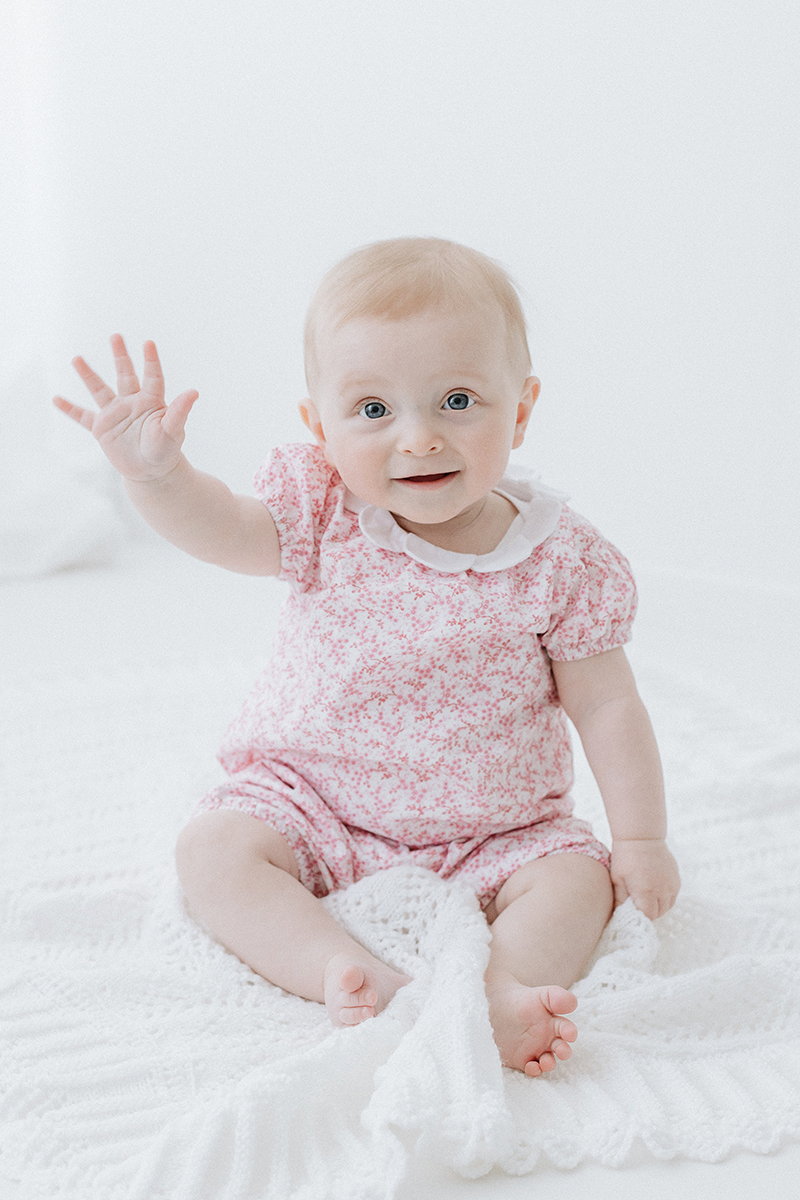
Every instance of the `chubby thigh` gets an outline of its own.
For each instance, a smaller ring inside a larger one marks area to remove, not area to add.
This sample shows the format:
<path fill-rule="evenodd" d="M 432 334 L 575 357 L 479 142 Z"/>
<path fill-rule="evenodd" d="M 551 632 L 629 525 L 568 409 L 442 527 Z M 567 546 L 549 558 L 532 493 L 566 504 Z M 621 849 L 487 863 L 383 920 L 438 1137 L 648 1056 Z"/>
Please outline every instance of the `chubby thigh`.
<path fill-rule="evenodd" d="M 582 853 L 609 867 L 610 855 L 605 846 L 595 838 L 589 824 L 566 813 L 556 813 L 523 827 L 480 836 L 463 836 L 447 842 L 411 846 L 340 821 L 327 804 L 304 779 L 282 763 L 259 763 L 233 777 L 206 795 L 196 811 L 233 810 L 256 817 L 281 836 L 294 857 L 291 873 L 317 898 L 346 887 L 364 877 L 394 866 L 411 865 L 425 867 L 445 879 L 458 878 L 469 885 L 485 910 L 506 881 L 525 864 L 550 854 Z"/>

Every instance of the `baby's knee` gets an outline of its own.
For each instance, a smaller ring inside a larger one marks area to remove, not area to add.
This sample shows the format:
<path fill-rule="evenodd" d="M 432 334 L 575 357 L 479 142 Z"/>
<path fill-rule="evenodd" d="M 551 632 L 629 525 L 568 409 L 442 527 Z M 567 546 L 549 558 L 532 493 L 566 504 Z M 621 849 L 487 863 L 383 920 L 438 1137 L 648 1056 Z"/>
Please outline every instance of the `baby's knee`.
<path fill-rule="evenodd" d="M 553 852 L 531 860 L 516 871 L 505 881 L 494 901 L 486 910 L 490 922 L 512 902 L 528 891 L 539 890 L 596 911 L 605 910 L 607 920 L 613 909 L 613 888 L 608 870 L 600 860 L 589 855 L 574 851 Z"/>
<path fill-rule="evenodd" d="M 551 868 L 562 876 L 565 882 L 574 893 L 583 895 L 598 908 L 607 908 L 609 916 L 613 908 L 613 887 L 609 871 L 603 862 L 591 855 L 573 851 L 549 855 L 546 861 Z"/>
<path fill-rule="evenodd" d="M 609 868 L 604 863 L 590 855 L 585 854 L 573 856 L 583 860 L 581 867 L 587 885 L 593 892 L 598 908 L 606 910 L 606 919 L 610 919 L 614 906 L 614 890 Z"/>
<path fill-rule="evenodd" d="M 240 872 L 248 866 L 265 861 L 270 862 L 298 878 L 299 874 L 294 854 L 285 839 L 261 819 L 234 810 L 217 809 L 201 813 L 191 819 L 181 832 L 176 843 L 175 854 L 177 873 L 183 889 L 189 897 L 200 888 L 204 890 L 221 882 L 232 872 Z"/>

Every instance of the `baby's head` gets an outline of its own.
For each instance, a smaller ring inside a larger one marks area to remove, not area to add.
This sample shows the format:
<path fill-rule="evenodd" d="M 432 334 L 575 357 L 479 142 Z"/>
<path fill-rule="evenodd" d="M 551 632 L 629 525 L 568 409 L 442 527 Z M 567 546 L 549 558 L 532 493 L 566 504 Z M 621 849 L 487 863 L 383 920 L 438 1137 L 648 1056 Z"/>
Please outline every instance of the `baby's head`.
<path fill-rule="evenodd" d="M 321 363 L 325 333 L 332 334 L 350 320 L 367 317 L 386 321 L 399 320 L 434 308 L 457 313 L 493 313 L 502 320 L 509 363 L 520 375 L 521 382 L 530 374 L 531 362 L 523 310 L 513 281 L 501 265 L 480 252 L 454 242 L 432 237 L 404 237 L 374 243 L 357 249 L 333 267 L 322 280 L 310 304 L 305 323 L 305 376 L 313 397 Z"/>
<path fill-rule="evenodd" d="M 434 238 L 401 238 L 374 244 L 353 252 L 326 275 L 310 305 L 305 333 L 306 369 L 310 398 L 300 406 L 301 416 L 350 490 L 363 501 L 391 511 L 409 527 L 463 520 L 480 509 L 504 473 L 511 449 L 521 444 L 539 384 L 531 375 L 524 316 L 516 289 L 503 268 L 483 254 L 452 242 Z"/>

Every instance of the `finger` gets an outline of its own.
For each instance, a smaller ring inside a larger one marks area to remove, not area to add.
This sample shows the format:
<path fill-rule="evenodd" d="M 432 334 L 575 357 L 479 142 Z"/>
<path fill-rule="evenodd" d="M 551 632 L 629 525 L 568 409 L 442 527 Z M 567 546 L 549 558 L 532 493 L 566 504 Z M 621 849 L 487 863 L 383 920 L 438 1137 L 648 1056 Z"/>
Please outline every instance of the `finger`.
<path fill-rule="evenodd" d="M 660 917 L 667 913 L 673 906 L 677 897 L 676 894 L 669 893 L 662 897 L 657 898 L 657 906 L 658 910 L 655 916 Z"/>
<path fill-rule="evenodd" d="M 657 895 L 648 892 L 634 897 L 634 903 L 637 909 L 652 921 L 659 916 L 659 903 Z"/>
<path fill-rule="evenodd" d="M 195 390 L 189 390 L 181 394 L 172 401 L 162 419 L 162 430 L 170 437 L 174 439 L 183 433 L 185 424 L 192 407 L 200 394 Z"/>
<path fill-rule="evenodd" d="M 100 408 L 104 407 L 115 399 L 115 393 L 88 365 L 82 357 L 78 356 L 71 361 L 73 365 Z"/>
<path fill-rule="evenodd" d="M 73 404 L 64 398 L 56 395 L 53 399 L 54 405 L 61 411 L 83 426 L 91 431 L 93 422 L 93 414 Z"/>
<path fill-rule="evenodd" d="M 163 402 L 164 390 L 164 380 L 159 358 L 155 345 L 151 339 L 144 343 L 144 359 L 143 390 L 149 395 Z"/>
<path fill-rule="evenodd" d="M 132 361 L 129 356 L 123 339 L 121 335 L 115 333 L 110 339 L 116 370 L 118 395 L 123 396 L 130 396 L 140 391 L 140 385 Z"/>

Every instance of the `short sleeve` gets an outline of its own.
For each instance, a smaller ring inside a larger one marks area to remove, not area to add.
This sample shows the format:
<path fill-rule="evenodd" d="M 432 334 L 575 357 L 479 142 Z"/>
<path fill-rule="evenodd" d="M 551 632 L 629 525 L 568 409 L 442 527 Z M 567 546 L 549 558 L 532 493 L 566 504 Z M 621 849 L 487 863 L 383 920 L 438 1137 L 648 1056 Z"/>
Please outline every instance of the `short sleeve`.
<path fill-rule="evenodd" d="M 256 495 L 268 509 L 276 524 L 281 548 L 281 569 L 279 577 L 301 591 L 314 586 L 319 577 L 319 542 L 335 512 L 343 490 L 340 478 L 317 447 L 309 444 L 285 445 L 273 450 L 256 474 L 254 482 Z"/>
<path fill-rule="evenodd" d="M 557 661 L 571 661 L 593 656 L 623 645 L 629 640 L 637 605 L 636 587 L 629 563 L 623 555 L 592 526 L 578 515 L 566 510 L 568 530 L 555 538 L 552 554 L 552 598 L 550 623 L 541 640 L 551 659 Z"/>

